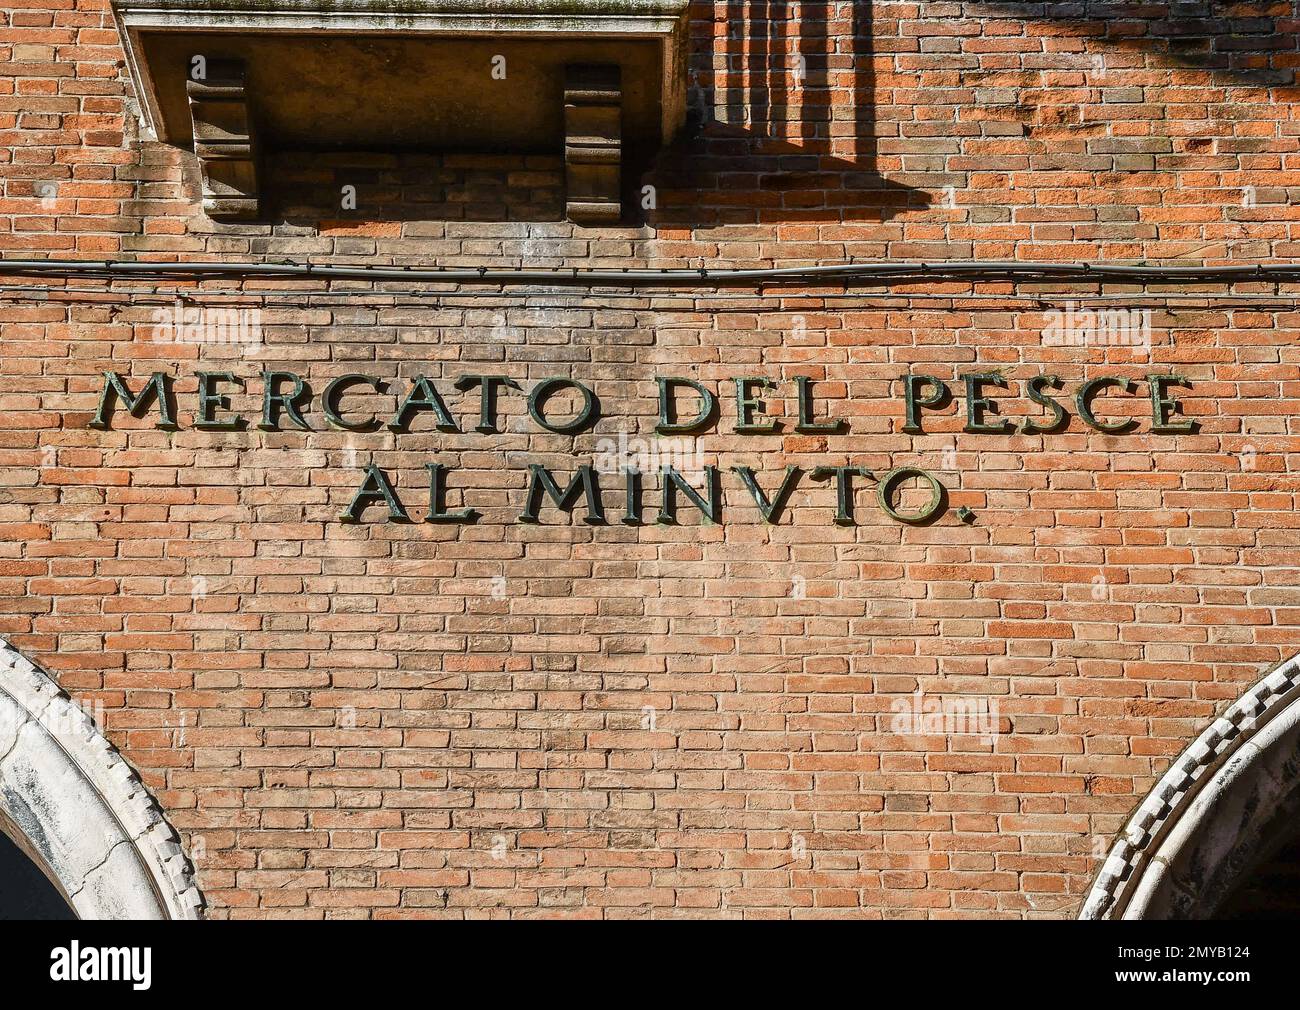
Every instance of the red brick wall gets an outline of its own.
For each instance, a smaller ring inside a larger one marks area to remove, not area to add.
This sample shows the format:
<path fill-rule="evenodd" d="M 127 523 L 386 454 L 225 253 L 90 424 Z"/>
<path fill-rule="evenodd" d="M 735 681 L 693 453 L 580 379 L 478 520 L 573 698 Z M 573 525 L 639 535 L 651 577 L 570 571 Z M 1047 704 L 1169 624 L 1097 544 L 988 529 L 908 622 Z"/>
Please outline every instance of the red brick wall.
<path fill-rule="evenodd" d="M 43 291 L 30 279 L 0 299 L 0 631 L 106 713 L 107 729 L 186 835 L 213 915 L 1070 916 L 1109 837 L 1172 756 L 1260 671 L 1300 648 L 1293 422 L 1300 390 L 1295 310 L 1282 302 L 1153 300 L 1151 347 L 1044 345 L 1044 308 L 1090 295 L 942 286 L 871 298 L 564 295 L 410 298 L 285 294 L 283 286 L 218 284 L 193 303 L 261 308 L 264 342 L 255 348 L 156 340 L 154 311 L 172 292 Z M 0 14 L 0 251 L 5 255 L 128 256 L 460 264 L 767 264 L 885 257 L 1199 260 L 1289 258 L 1296 24 L 1283 3 L 1194 31 L 1156 5 L 1065 21 L 1076 5 L 914 4 L 802 7 L 805 87 L 764 66 L 792 48 L 790 25 L 702 4 L 693 23 L 694 114 L 702 120 L 647 172 L 659 201 L 647 224 L 592 231 L 560 223 L 552 160 L 279 157 L 271 222 L 216 226 L 195 213 L 196 167 L 185 153 L 138 139 L 118 38 L 103 4 L 42 1 Z M 706 464 L 723 467 L 724 524 L 622 525 L 620 487 L 607 493 L 608 527 L 547 510 L 540 525 L 518 524 L 529 462 L 567 474 L 623 428 L 645 439 L 656 421 L 655 376 L 688 374 L 721 392 L 722 420 L 699 440 Z M 1073 417 L 1064 433 L 1013 437 L 961 433 L 963 398 L 904 434 L 901 375 L 1004 371 L 1003 413 L 1025 417 L 1024 381 L 1045 370 L 1066 382 L 1174 370 L 1193 381 L 1180 395 L 1197 434 L 1152 434 L 1145 387 L 1103 406 L 1140 419 L 1135 433 L 1103 436 Z M 249 382 L 234 406 L 256 423 L 263 368 L 301 372 L 318 394 L 331 377 L 360 370 L 390 379 L 400 397 L 420 372 L 438 381 L 463 432 L 333 432 L 314 411 L 312 432 L 205 432 L 193 428 L 195 371 L 232 371 Z M 864 481 L 854 528 L 834 525 L 834 491 L 805 478 L 778 525 L 766 525 L 729 466 L 754 466 L 769 494 L 787 465 L 926 466 L 950 488 L 951 510 L 934 526 L 908 527 L 882 515 Z M 597 390 L 608 415 L 593 432 L 572 437 L 540 432 L 515 394 L 502 395 L 502 434 L 474 433 L 477 396 L 450 387 L 465 372 L 579 379 Z M 338 522 L 369 462 L 385 468 L 418 520 L 427 504 L 426 462 L 454 464 L 448 505 L 483 511 L 475 526 Z M 175 376 L 181 428 L 172 434 L 119 410 L 109 432 L 87 428 L 107 368 L 139 384 L 156 369 Z M 997 701 L 996 739 L 893 732 L 893 705 L 915 693 Z M 769 403 L 788 428 L 779 436 L 735 435 L 732 379 L 750 374 L 783 381 Z M 795 375 L 818 378 L 819 410 L 850 422 L 847 435 L 792 435 Z M 350 216 L 322 205 L 354 169 L 363 209 Z"/>

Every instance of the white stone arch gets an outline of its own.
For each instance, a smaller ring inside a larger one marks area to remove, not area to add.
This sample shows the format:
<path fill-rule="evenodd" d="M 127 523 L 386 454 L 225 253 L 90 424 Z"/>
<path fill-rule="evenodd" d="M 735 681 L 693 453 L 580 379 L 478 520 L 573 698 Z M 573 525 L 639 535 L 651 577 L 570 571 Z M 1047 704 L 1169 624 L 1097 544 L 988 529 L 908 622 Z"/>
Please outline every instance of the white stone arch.
<path fill-rule="evenodd" d="M 1300 656 L 1270 670 L 1217 718 L 1172 764 L 1137 808 L 1115 840 L 1080 910 L 1081 919 L 1206 918 L 1278 841 L 1277 829 L 1300 812 Z"/>
<path fill-rule="evenodd" d="M 35 861 L 81 919 L 198 919 L 203 903 L 191 867 L 172 828 L 139 779 L 86 713 L 57 686 L 47 673 L 0 638 L 0 829 Z"/>

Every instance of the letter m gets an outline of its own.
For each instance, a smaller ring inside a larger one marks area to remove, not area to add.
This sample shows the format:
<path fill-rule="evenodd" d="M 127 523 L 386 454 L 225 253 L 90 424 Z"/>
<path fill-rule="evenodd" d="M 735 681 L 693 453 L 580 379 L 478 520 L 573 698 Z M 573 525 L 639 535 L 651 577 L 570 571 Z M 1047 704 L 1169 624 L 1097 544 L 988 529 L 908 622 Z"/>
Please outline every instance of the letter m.
<path fill-rule="evenodd" d="M 104 372 L 105 381 L 95 418 L 89 422 L 89 427 L 106 431 L 111 427 L 110 419 L 116 400 L 120 400 L 131 415 L 138 418 L 143 416 L 153 402 L 157 403 L 160 417 L 157 427 L 166 430 L 174 430 L 178 427 L 172 413 L 169 394 L 168 378 L 163 372 L 154 372 L 138 395 L 132 395 L 121 376 L 114 372 Z"/>
<path fill-rule="evenodd" d="M 518 521 L 526 523 L 538 523 L 544 492 L 560 510 L 571 511 L 580 495 L 585 497 L 587 513 L 583 521 L 592 524 L 604 523 L 605 519 L 599 488 L 591 466 L 580 466 L 566 489 L 562 492 L 545 467 L 534 463 L 529 467 L 531 476 L 525 511 L 520 515 Z"/>
<path fill-rule="evenodd" d="M 101 964 L 101 980 L 122 981 L 129 980 L 131 975 L 130 968 L 132 962 L 131 949 L 126 947 L 107 947 L 103 948 Z"/>

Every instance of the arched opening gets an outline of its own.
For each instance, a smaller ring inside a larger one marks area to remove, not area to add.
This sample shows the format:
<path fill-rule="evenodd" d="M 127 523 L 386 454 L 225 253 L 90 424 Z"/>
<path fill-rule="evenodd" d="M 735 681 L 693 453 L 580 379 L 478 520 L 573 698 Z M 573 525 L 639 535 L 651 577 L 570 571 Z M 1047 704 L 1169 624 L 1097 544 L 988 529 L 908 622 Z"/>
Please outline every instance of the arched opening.
<path fill-rule="evenodd" d="M 1239 921 L 1260 920 L 1300 920 L 1300 826 L 1292 820 L 1264 851 L 1251 867 L 1243 873 L 1235 888 L 1227 895 L 1215 914 L 1215 919 Z"/>
<path fill-rule="evenodd" d="M 1281 914 L 1281 909 L 1300 910 L 1300 863 L 1295 862 L 1300 846 L 1300 666 L 1294 658 L 1267 673 L 1219 717 L 1177 759 L 1136 810 L 1115 841 L 1087 896 L 1079 917 L 1092 919 L 1143 918 L 1168 919 L 1255 918 Z M 1283 893 L 1274 889 L 1284 884 L 1291 889 Z"/>
<path fill-rule="evenodd" d="M 36 862 L 18 847 L 19 846 L 0 830 L 0 921 L 19 920 L 75 920 L 76 916 L 67 900 L 59 890 L 46 876 Z"/>
<path fill-rule="evenodd" d="M 13 868 L 15 902 L 51 902 L 51 896 L 30 873 L 36 871 L 79 919 L 154 919 L 197 918 L 203 905 L 190 866 L 172 829 L 142 783 L 89 717 L 58 688 L 49 675 L 0 639 L 0 837 L 0 875 Z M 20 878 L 29 886 L 17 890 Z M 10 914 L 0 906 L 0 917 Z"/>

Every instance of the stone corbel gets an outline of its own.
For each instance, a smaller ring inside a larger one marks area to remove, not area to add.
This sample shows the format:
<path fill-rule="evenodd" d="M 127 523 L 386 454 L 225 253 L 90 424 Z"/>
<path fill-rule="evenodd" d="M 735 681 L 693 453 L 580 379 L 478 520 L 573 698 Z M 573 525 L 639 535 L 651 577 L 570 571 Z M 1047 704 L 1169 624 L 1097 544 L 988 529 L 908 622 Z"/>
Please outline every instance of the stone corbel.
<path fill-rule="evenodd" d="M 211 218 L 246 220 L 256 218 L 259 213 L 257 146 L 246 90 L 244 64 L 238 60 L 209 64 L 203 79 L 187 78 L 186 86 L 192 122 L 194 150 L 201 166 L 204 210 Z"/>
<path fill-rule="evenodd" d="M 569 220 L 579 224 L 606 225 L 617 223 L 621 219 L 622 95 L 619 65 L 572 64 L 565 67 L 564 109 L 566 185 L 566 213 Z"/>

